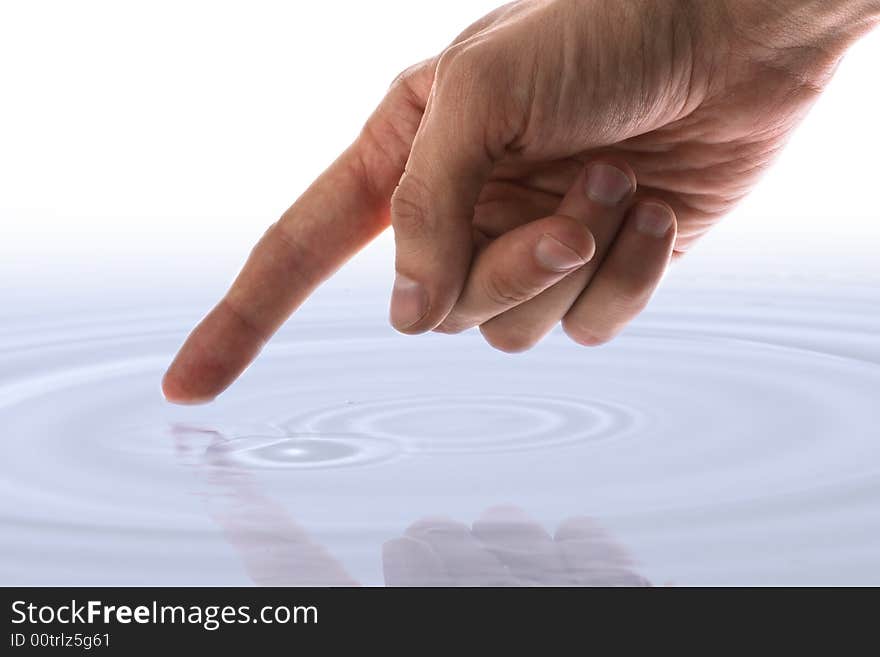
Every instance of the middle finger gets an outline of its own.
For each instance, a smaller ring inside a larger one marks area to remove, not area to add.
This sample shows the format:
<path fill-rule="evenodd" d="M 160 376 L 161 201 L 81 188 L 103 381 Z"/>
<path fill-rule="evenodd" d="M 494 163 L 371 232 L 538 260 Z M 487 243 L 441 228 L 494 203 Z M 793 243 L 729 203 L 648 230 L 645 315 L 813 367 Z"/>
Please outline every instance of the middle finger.
<path fill-rule="evenodd" d="M 597 270 L 617 233 L 636 187 L 635 174 L 624 163 L 599 160 L 590 163 L 578 176 L 578 181 L 565 196 L 557 213 L 582 220 L 595 238 L 596 253 L 590 262 L 537 296 L 495 317 L 482 325 L 480 329 L 486 340 L 493 346 L 507 352 L 525 351 L 535 345 L 563 318 Z"/>

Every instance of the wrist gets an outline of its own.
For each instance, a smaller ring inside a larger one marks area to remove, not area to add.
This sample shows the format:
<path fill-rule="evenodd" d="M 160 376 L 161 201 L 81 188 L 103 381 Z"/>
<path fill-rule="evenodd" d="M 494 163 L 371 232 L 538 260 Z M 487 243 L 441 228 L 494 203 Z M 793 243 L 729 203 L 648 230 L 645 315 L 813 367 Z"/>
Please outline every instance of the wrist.
<path fill-rule="evenodd" d="M 718 8 L 715 20 L 720 23 L 733 53 L 787 71 L 807 84 L 822 87 L 830 77 L 838 63 L 850 46 L 880 22 L 880 0 L 724 0 L 714 5 Z"/>

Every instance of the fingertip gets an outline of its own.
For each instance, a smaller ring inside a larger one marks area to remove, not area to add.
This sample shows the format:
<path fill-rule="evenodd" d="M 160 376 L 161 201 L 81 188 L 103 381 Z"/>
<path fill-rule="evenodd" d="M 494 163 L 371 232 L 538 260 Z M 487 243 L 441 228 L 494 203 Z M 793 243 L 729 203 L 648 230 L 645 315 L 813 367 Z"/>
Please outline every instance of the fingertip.
<path fill-rule="evenodd" d="M 546 230 L 558 240 L 576 252 L 585 263 L 591 261 L 595 256 L 597 249 L 596 239 L 589 227 L 579 220 L 565 215 L 555 215 L 545 219 Z"/>
<path fill-rule="evenodd" d="M 669 204 L 659 199 L 645 198 L 636 203 L 628 214 L 626 222 L 590 284 L 562 320 L 563 329 L 571 339 L 582 346 L 595 347 L 603 345 L 615 338 L 648 304 L 668 265 L 676 235 L 676 221 L 674 211 Z"/>
<path fill-rule="evenodd" d="M 600 347 L 608 343 L 615 337 L 616 333 L 609 331 L 603 333 L 595 330 L 595 327 L 586 326 L 573 314 L 569 314 L 564 317 L 561 322 L 563 330 L 570 339 L 577 344 L 584 347 Z"/>
<path fill-rule="evenodd" d="M 615 208 L 632 196 L 637 187 L 637 179 L 631 167 L 625 161 L 612 157 L 606 156 L 590 161 L 585 165 L 583 173 L 583 185 L 581 193 L 585 194 L 592 202 L 607 208 Z M 580 183 L 576 179 L 575 186 Z"/>
<path fill-rule="evenodd" d="M 541 269 L 561 275 L 572 271 L 586 264 L 586 260 L 577 250 L 560 239 L 549 233 L 546 233 L 539 238 L 534 250 L 534 256 Z"/>
<path fill-rule="evenodd" d="M 656 238 L 670 237 L 674 237 L 676 226 L 676 218 L 673 209 L 663 200 L 653 199 L 642 200 L 632 209 L 631 220 L 635 230 L 644 236 Z"/>
<path fill-rule="evenodd" d="M 530 350 L 538 343 L 534 336 L 526 332 L 517 330 L 512 327 L 505 327 L 497 330 L 490 322 L 479 327 L 480 332 L 487 343 L 492 347 L 497 350 L 510 355 L 520 354 Z"/>
<path fill-rule="evenodd" d="M 428 294 L 423 285 L 411 278 L 401 273 L 397 273 L 393 287 L 389 315 L 390 324 L 398 331 L 409 335 L 422 333 L 429 329 L 421 326 L 430 309 Z"/>
<path fill-rule="evenodd" d="M 161 391 L 166 401 L 178 405 L 198 405 L 212 402 L 216 397 L 216 395 L 201 394 L 195 394 L 192 389 L 187 383 L 186 378 L 182 378 L 175 365 L 176 361 L 169 368 L 164 375 L 161 382 Z"/>
<path fill-rule="evenodd" d="M 252 325 L 243 319 L 241 315 L 233 310 L 227 301 L 223 300 L 195 327 L 179 350 L 164 376 L 161 387 L 163 395 L 170 402 L 178 404 L 202 404 L 212 401 L 234 381 L 256 357 L 265 341 Z"/>
<path fill-rule="evenodd" d="M 162 378 L 160 385 L 161 392 L 166 401 L 177 404 L 181 402 L 184 398 L 181 390 L 172 376 L 170 367 L 165 373 Z"/>

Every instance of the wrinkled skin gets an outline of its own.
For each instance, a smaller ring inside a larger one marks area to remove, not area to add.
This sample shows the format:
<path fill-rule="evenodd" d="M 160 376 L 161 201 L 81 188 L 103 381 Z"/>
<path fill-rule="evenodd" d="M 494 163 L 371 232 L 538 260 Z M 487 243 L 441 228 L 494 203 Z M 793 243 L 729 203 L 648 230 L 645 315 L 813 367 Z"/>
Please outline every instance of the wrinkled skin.
<path fill-rule="evenodd" d="M 264 236 L 230 292 L 192 334 L 165 378 L 165 395 L 175 401 L 208 401 L 230 384 L 271 335 L 321 281 L 391 222 L 395 232 L 398 272 L 413 292 L 392 300 L 391 323 L 408 334 L 435 329 L 453 333 L 477 325 L 491 344 L 508 352 L 530 348 L 560 320 L 573 340 L 589 346 L 611 339 L 646 305 L 671 256 L 683 254 L 754 187 L 822 90 L 849 44 L 874 22 L 835 2 L 736 0 L 709 2 L 678 0 L 525 0 L 502 6 L 467 29 L 443 53 L 400 74 L 356 141 Z M 582 192 L 593 163 L 610 164 L 631 180 L 634 190 L 615 209 L 601 207 Z M 575 250 L 581 260 L 573 269 L 550 271 L 533 257 L 532 243 L 547 234 Z M 651 240 L 634 232 L 636 209 L 646 203 L 670 213 L 671 228 Z"/>

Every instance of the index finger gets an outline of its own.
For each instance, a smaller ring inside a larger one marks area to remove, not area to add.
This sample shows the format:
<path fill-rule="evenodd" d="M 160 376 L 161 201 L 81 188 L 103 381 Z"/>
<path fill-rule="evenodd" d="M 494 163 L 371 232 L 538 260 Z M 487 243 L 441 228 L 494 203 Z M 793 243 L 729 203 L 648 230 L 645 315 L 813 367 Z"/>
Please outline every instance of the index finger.
<path fill-rule="evenodd" d="M 422 114 L 433 74 L 431 62 L 426 62 L 399 77 L 356 141 L 332 164 L 260 239 L 227 294 L 192 331 L 165 374 L 161 387 L 167 400 L 179 403 L 208 402 L 229 386 L 257 355 L 267 340 L 319 285 L 389 224 L 389 199 L 399 179 Z"/>

